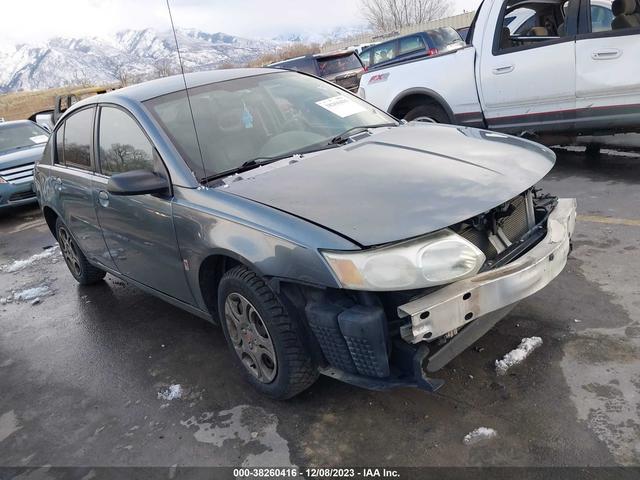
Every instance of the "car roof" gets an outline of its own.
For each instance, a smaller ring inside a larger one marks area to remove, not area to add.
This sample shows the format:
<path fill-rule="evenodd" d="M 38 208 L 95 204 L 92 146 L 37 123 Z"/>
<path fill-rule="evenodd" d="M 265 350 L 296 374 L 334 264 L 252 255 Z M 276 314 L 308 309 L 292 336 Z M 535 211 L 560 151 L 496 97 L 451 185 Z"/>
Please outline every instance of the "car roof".
<path fill-rule="evenodd" d="M 270 64 L 267 67 L 279 65 L 299 60 L 308 59 L 321 60 L 325 58 L 331 58 L 343 56 L 349 56 L 355 53 L 355 50 L 348 50 L 331 51 L 333 52 L 311 54 L 303 55 L 296 57 L 278 61 Z"/>
<path fill-rule="evenodd" d="M 115 99 L 121 100 L 126 99 L 141 102 L 164 95 L 184 90 L 186 84 L 189 89 L 204 85 L 260 75 L 282 72 L 282 70 L 265 68 L 243 68 L 241 69 L 229 69 L 187 73 L 184 77 L 180 74 L 152 80 L 112 91 L 107 93 L 90 97 L 74 104 L 67 112 L 89 104 L 109 102 Z"/>

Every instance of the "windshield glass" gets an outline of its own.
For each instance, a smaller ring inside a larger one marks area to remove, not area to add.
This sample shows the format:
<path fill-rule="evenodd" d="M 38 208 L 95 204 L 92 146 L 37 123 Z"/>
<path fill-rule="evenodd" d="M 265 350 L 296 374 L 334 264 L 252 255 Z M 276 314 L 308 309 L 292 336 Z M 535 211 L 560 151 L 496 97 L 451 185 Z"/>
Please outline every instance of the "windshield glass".
<path fill-rule="evenodd" d="M 198 145 L 184 90 L 148 100 L 146 105 L 199 179 L 234 170 L 253 160 L 262 160 L 326 147 L 334 137 L 356 127 L 395 123 L 392 117 L 350 94 L 326 82 L 296 72 L 280 72 L 216 83 L 190 89 L 189 94 L 197 130 Z"/>
<path fill-rule="evenodd" d="M 356 54 L 352 53 L 351 55 L 327 58 L 322 59 L 318 59 L 318 67 L 321 77 L 332 75 L 351 70 L 362 68 L 360 61 Z"/>
<path fill-rule="evenodd" d="M 0 152 L 4 152 L 20 148 L 24 148 L 46 143 L 48 139 L 48 133 L 40 127 L 30 122 L 26 123 L 6 124 L 0 124 Z"/>

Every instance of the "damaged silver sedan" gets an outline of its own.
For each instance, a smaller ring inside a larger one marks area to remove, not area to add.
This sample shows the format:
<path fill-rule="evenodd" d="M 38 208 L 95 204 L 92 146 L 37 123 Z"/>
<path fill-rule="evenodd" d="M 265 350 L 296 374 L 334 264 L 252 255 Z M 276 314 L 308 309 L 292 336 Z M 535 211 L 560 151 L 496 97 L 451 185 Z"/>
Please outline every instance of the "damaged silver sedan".
<path fill-rule="evenodd" d="M 519 302 L 548 285 L 566 266 L 576 214 L 575 199 L 557 199 L 534 188 L 553 166 L 556 158 L 550 150 L 527 140 L 470 128 L 420 123 L 403 124 L 341 88 L 301 73 L 256 69 L 197 73 L 153 81 L 87 99 L 75 105 L 61 118 L 36 169 L 35 188 L 48 225 L 59 242 L 72 275 L 83 285 L 101 281 L 108 272 L 170 303 L 221 326 L 233 356 L 246 379 L 262 393 L 275 398 L 289 398 L 310 387 L 321 373 L 371 390 L 413 385 L 434 392 L 443 382 L 431 376 L 489 330 Z"/>

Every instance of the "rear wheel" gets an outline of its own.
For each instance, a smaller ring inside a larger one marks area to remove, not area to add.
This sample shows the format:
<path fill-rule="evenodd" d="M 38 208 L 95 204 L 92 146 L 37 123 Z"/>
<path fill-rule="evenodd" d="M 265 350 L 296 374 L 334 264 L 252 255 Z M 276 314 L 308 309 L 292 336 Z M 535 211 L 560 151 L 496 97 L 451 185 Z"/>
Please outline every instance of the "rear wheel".
<path fill-rule="evenodd" d="M 418 121 L 432 123 L 449 123 L 450 121 L 447 114 L 440 106 L 433 104 L 428 104 L 415 107 L 408 112 L 404 117 L 405 120 L 410 121 Z"/>
<path fill-rule="evenodd" d="M 106 272 L 90 264 L 83 253 L 80 249 L 62 220 L 59 217 L 56 222 L 56 230 L 58 242 L 65 261 L 73 277 L 82 285 L 88 285 L 96 283 L 102 280 L 105 276 Z"/>
<path fill-rule="evenodd" d="M 218 307 L 221 314 L 223 331 L 237 363 L 247 380 L 260 392 L 272 398 L 279 399 L 291 398 L 311 386 L 318 377 L 318 373 L 302 340 L 297 322 L 289 314 L 286 308 L 261 277 L 246 267 L 239 266 L 226 273 L 220 281 Z"/>

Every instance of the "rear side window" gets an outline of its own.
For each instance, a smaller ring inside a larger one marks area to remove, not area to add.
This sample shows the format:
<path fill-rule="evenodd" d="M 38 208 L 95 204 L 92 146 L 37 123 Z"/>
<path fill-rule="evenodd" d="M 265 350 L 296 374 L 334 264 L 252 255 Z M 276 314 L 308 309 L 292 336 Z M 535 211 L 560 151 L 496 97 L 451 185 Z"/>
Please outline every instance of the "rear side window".
<path fill-rule="evenodd" d="M 399 51 L 400 55 L 420 50 L 425 50 L 426 46 L 421 36 L 417 35 L 415 36 L 407 37 L 399 40 Z"/>
<path fill-rule="evenodd" d="M 374 65 L 394 59 L 397 55 L 396 46 L 396 42 L 394 41 L 375 46 L 372 50 L 372 55 L 371 64 Z"/>
<path fill-rule="evenodd" d="M 87 108 L 71 115 L 65 122 L 64 129 L 64 146 L 63 150 L 64 162 L 67 166 L 73 166 L 86 169 L 91 168 L 91 162 L 90 149 L 93 126 L 94 112 L 94 108 Z"/>
<path fill-rule="evenodd" d="M 63 165 L 64 163 L 63 155 L 64 155 L 63 148 L 64 150 L 64 123 L 58 129 L 55 134 L 56 147 L 56 151 L 54 159 L 54 163 Z"/>
<path fill-rule="evenodd" d="M 100 111 L 99 128 L 99 157 L 101 172 L 109 176 L 116 173 L 121 173 L 136 170 L 145 170 L 157 173 L 162 173 L 164 168 L 156 168 L 160 162 L 156 155 L 154 148 L 139 126 L 130 115 L 117 108 L 109 107 L 102 107 Z"/>
<path fill-rule="evenodd" d="M 318 66 L 321 77 L 337 74 L 339 73 L 362 68 L 362 65 L 359 58 L 355 52 L 354 52 L 349 55 L 343 56 L 318 59 Z"/>

